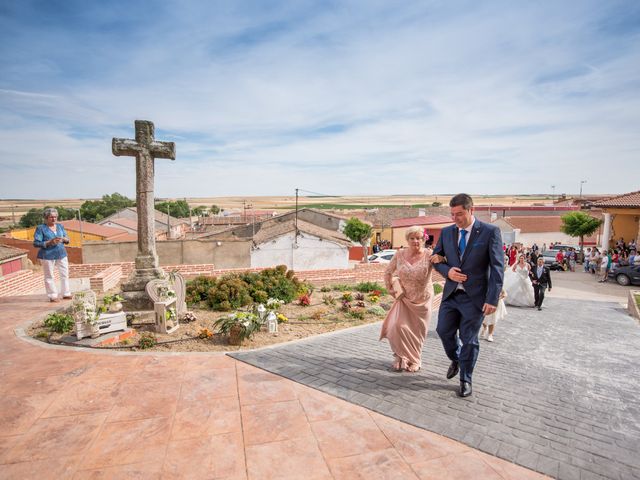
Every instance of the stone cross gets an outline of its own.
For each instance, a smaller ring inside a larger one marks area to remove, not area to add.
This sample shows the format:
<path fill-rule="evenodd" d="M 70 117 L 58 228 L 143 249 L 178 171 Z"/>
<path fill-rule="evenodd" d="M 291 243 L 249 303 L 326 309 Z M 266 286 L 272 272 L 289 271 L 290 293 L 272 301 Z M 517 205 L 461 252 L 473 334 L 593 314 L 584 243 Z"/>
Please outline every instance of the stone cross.
<path fill-rule="evenodd" d="M 154 124 L 149 121 L 135 120 L 135 140 L 118 138 L 112 138 L 112 151 L 115 156 L 136 156 L 136 196 L 138 224 L 138 250 L 135 262 L 136 268 L 129 280 L 122 286 L 125 299 L 131 307 L 139 303 L 138 307 L 149 306 L 145 290 L 146 283 L 154 278 L 162 278 L 164 274 L 159 266 L 155 243 L 154 172 L 154 158 L 167 158 L 175 161 L 175 143 L 156 141 L 154 137 Z"/>

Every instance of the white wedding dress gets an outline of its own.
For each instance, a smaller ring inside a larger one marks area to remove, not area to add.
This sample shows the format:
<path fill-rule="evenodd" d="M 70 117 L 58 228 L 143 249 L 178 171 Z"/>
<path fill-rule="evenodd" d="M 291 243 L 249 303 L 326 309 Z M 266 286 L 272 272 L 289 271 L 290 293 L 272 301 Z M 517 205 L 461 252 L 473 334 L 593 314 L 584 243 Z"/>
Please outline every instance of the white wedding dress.
<path fill-rule="evenodd" d="M 515 272 L 511 266 L 505 271 L 504 280 L 504 289 L 507 295 L 504 302 L 508 305 L 520 307 L 533 307 L 535 302 L 533 286 L 529 277 L 529 270 L 528 265 L 521 267 L 516 263 Z"/>

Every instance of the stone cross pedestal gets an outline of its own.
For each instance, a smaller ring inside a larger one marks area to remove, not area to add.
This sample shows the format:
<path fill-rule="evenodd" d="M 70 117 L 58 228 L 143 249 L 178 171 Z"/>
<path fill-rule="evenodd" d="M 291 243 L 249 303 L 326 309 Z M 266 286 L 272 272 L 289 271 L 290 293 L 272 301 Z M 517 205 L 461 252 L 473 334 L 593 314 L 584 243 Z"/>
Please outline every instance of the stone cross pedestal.
<path fill-rule="evenodd" d="M 164 142 L 156 141 L 154 137 L 154 124 L 149 121 L 135 120 L 135 140 L 116 138 L 112 139 L 112 151 L 115 156 L 136 156 L 136 191 L 138 239 L 138 250 L 135 262 L 135 269 L 129 278 L 122 286 L 123 294 L 128 310 L 142 310 L 153 309 L 153 305 L 145 290 L 145 286 L 150 280 L 164 277 L 164 272 L 160 269 L 155 244 L 154 172 L 154 158 L 167 158 L 175 161 L 175 144 L 171 142 Z"/>

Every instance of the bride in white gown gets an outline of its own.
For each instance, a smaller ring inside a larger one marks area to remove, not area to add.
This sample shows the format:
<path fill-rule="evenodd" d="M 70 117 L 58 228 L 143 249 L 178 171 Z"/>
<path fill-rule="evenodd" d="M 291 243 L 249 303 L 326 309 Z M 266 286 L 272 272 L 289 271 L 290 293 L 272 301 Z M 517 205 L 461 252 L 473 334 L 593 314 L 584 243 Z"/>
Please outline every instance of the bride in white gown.
<path fill-rule="evenodd" d="M 522 307 L 533 307 L 535 302 L 533 286 L 529 277 L 530 266 L 525 260 L 525 255 L 520 255 L 517 263 L 510 267 L 505 271 L 503 288 L 507 294 L 504 302 L 508 305 Z"/>

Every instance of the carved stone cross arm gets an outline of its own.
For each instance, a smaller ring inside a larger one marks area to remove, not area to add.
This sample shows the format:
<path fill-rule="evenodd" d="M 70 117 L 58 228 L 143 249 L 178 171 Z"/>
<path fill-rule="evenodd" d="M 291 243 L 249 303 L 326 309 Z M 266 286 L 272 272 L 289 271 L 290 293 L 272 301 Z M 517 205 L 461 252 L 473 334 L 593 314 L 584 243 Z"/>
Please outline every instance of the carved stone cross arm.
<path fill-rule="evenodd" d="M 115 156 L 135 156 L 147 154 L 152 158 L 162 158 L 175 160 L 175 143 L 154 140 L 154 124 L 149 121 L 135 120 L 136 139 L 112 138 L 112 151 Z"/>

